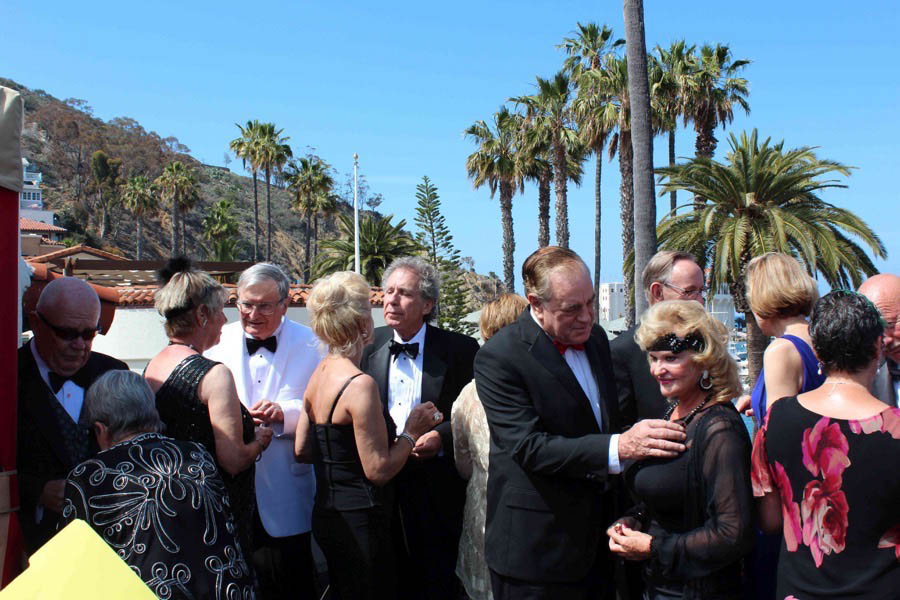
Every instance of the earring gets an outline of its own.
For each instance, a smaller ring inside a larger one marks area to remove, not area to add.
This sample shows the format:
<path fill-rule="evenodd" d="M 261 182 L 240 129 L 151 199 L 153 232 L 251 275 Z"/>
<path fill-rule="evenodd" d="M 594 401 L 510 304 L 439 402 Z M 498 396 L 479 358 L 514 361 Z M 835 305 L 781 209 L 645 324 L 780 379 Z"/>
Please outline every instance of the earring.
<path fill-rule="evenodd" d="M 708 370 L 704 370 L 698 383 L 699 387 L 703 390 L 709 390 L 712 386 L 712 382 Z"/>
<path fill-rule="evenodd" d="M 201 327 L 205 327 L 207 324 L 208 323 L 207 319 L 203 319 L 201 323 Z"/>
<path fill-rule="evenodd" d="M 818 361 L 817 366 L 817 374 L 821 376 L 823 374 L 823 370 L 824 364 L 820 361 Z"/>

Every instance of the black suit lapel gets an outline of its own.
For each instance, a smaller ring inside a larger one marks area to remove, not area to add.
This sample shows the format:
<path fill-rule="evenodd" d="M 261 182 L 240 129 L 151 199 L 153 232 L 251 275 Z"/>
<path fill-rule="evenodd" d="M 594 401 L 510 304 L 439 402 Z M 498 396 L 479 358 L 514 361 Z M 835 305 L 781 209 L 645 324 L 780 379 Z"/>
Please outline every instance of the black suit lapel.
<path fill-rule="evenodd" d="M 63 465 L 71 466 L 71 458 L 63 440 L 63 435 L 55 418 L 56 413 L 51 403 L 58 401 L 52 391 L 42 378 L 29 346 L 21 354 L 23 363 L 20 365 L 18 385 L 22 391 L 19 395 L 21 401 L 19 405 L 40 431 L 57 458 Z"/>
<path fill-rule="evenodd" d="M 423 367 L 421 393 L 421 403 L 430 401 L 438 405 L 447 369 L 447 364 L 443 355 L 445 349 L 439 341 L 440 332 L 430 325 L 426 325 L 426 329 L 423 359 Z"/>
<path fill-rule="evenodd" d="M 531 344 L 529 351 L 538 363 L 547 370 L 562 386 L 570 396 L 577 400 L 576 404 L 583 413 L 580 418 L 587 419 L 596 426 L 596 418 L 590 405 L 590 401 L 570 368 L 552 342 L 550 338 L 536 323 L 528 310 L 519 317 Z"/>
<path fill-rule="evenodd" d="M 390 335 L 372 352 L 369 358 L 368 373 L 375 380 L 383 405 L 388 406 L 388 392 L 389 370 L 391 357 L 389 349 Z"/>

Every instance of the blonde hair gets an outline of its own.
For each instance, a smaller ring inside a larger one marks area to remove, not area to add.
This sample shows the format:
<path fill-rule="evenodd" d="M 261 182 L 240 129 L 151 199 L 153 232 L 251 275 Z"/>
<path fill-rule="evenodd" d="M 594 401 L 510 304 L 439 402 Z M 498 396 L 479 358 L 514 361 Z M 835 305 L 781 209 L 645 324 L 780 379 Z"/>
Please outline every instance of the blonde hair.
<path fill-rule="evenodd" d="M 203 305 L 212 310 L 218 310 L 224 307 L 226 296 L 225 288 L 206 272 L 189 268 L 187 270 L 176 272 L 167 283 L 156 292 L 154 300 L 155 309 L 166 319 L 164 326 L 168 337 L 177 337 L 189 334 L 197 327 L 194 318 L 195 311 Z"/>
<path fill-rule="evenodd" d="M 515 321 L 522 312 L 528 305 L 528 300 L 517 294 L 505 293 L 483 306 L 479 323 L 482 340 L 485 342 L 496 333 L 505 326 Z"/>
<path fill-rule="evenodd" d="M 361 275 L 348 271 L 340 271 L 319 279 L 313 287 L 307 301 L 307 307 L 309 311 L 311 328 L 318 338 L 327 345 L 329 353 L 345 357 L 351 356 L 365 344 L 362 338 L 363 324 L 371 315 L 370 287 Z"/>
<path fill-rule="evenodd" d="M 819 296 L 816 282 L 794 257 L 781 253 L 769 252 L 751 260 L 747 266 L 746 273 L 747 294 L 751 310 L 762 318 L 785 318 L 799 315 L 808 316 Z"/>
<path fill-rule="evenodd" d="M 708 313 L 698 302 L 681 300 L 667 300 L 655 304 L 644 313 L 641 324 L 635 335 L 636 341 L 645 352 L 661 337 L 671 333 L 683 338 L 691 334 L 701 335 L 705 346 L 701 352 L 692 352 L 691 357 L 694 363 L 701 369 L 708 371 L 712 386 L 709 391 L 713 396 L 713 402 L 726 402 L 740 395 L 743 390 L 739 377 L 736 362 L 727 352 L 728 333 L 724 325 Z"/>
<path fill-rule="evenodd" d="M 537 250 L 528 257 L 523 264 L 522 275 L 526 295 L 535 294 L 543 303 L 551 299 L 551 294 L 549 276 L 556 268 L 582 269 L 586 272 L 590 272 L 581 258 L 573 250 L 556 246 L 547 246 Z"/>
<path fill-rule="evenodd" d="M 691 253 L 682 251 L 672 250 L 663 250 L 656 253 L 650 260 L 645 267 L 642 273 L 642 279 L 643 291 L 648 303 L 651 301 L 650 288 L 653 283 L 667 283 L 670 277 L 675 263 L 679 260 L 688 260 L 696 264 L 696 259 Z"/>

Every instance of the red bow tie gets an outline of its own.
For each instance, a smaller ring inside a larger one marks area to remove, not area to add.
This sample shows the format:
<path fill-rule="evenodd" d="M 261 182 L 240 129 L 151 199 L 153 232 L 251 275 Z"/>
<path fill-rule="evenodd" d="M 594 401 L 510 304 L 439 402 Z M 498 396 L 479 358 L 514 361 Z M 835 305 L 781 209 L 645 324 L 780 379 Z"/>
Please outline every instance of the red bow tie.
<path fill-rule="evenodd" d="M 557 341 L 553 341 L 554 345 L 561 355 L 564 355 L 567 349 L 571 349 L 579 351 L 584 351 L 584 344 L 564 344 Z"/>

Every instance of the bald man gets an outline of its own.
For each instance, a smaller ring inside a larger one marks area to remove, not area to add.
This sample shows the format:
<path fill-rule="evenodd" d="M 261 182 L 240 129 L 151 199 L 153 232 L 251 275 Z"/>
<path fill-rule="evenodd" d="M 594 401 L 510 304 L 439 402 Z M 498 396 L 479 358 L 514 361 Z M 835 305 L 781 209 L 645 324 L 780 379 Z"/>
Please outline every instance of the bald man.
<path fill-rule="evenodd" d="M 874 395 L 891 406 L 898 406 L 898 397 L 900 397 L 900 321 L 900 276 L 892 274 L 878 274 L 867 279 L 859 288 L 859 292 L 867 297 L 878 308 L 885 323 L 885 328 L 883 337 L 885 361 L 876 374 L 872 390 Z"/>
<path fill-rule="evenodd" d="M 67 277 L 53 280 L 42 291 L 35 310 L 28 316 L 35 337 L 18 350 L 18 431 L 17 464 L 20 492 L 20 521 L 28 554 L 32 554 L 55 534 L 62 511 L 65 479 L 74 466 L 97 452 L 96 444 L 82 413 L 85 391 L 97 377 L 109 370 L 129 368 L 125 363 L 109 356 L 91 351 L 92 342 L 99 329 L 100 299 L 90 285 L 76 278 Z"/>

